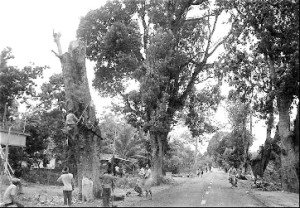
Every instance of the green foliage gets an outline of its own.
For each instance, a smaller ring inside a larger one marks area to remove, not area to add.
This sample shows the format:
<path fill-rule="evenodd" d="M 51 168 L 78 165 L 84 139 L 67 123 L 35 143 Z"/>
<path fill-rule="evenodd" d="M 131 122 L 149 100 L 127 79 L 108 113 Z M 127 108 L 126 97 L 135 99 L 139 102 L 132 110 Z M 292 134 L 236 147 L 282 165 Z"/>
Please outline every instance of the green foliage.
<path fill-rule="evenodd" d="M 244 154 L 245 142 L 250 142 L 250 144 L 252 144 L 253 138 L 247 130 L 246 136 L 246 140 L 243 139 L 243 132 L 239 130 L 240 131 L 232 131 L 231 133 L 225 132 L 218 132 L 213 136 L 209 142 L 207 150 L 208 155 L 212 157 L 214 162 L 221 167 L 224 167 L 232 165 L 240 166 L 244 161 L 243 160 Z"/>
<path fill-rule="evenodd" d="M 195 137 L 201 136 L 205 133 L 212 133 L 216 131 L 217 127 L 212 124 L 210 116 L 217 110 L 218 105 L 223 98 L 220 94 L 220 90 L 219 85 L 214 86 L 208 86 L 203 89 L 199 92 L 193 92 L 189 97 L 188 102 L 188 112 L 186 116 L 184 114 L 185 120 L 185 124 L 188 126 L 192 133 L 192 136 Z"/>
<path fill-rule="evenodd" d="M 215 45 L 212 44 L 212 37 L 215 30 L 214 20 L 216 21 L 221 12 L 219 8 L 209 9 L 209 1 L 120 1 L 109 1 L 101 8 L 91 11 L 82 18 L 77 33 L 78 37 L 87 41 L 87 55 L 89 59 L 98 62 L 95 68 L 96 76 L 93 85 L 99 90 L 102 95 L 111 95 L 122 94 L 125 105 L 123 112 L 131 125 L 142 126 L 144 131 L 156 132 L 165 135 L 170 131 L 170 126 L 175 122 L 174 117 L 176 112 L 182 110 L 188 97 L 196 83 L 200 83 L 215 75 L 207 60 L 224 40 Z M 126 93 L 122 83 L 130 78 L 138 82 L 140 87 L 138 91 Z M 199 14 L 203 14 L 203 17 L 187 19 L 187 14 L 193 7 L 199 10 Z M 167 138 L 163 138 L 164 150 L 167 146 Z"/>
<path fill-rule="evenodd" d="M 115 147 L 115 153 L 121 157 L 127 159 L 137 159 L 139 164 L 143 164 L 148 161 L 150 148 L 149 150 L 150 145 L 147 137 L 142 131 L 135 128 L 123 121 L 117 124 L 115 115 L 111 114 L 106 114 L 102 119 L 99 125 L 101 129 L 101 134 L 104 139 L 102 142 L 102 152 L 105 153 L 112 154 Z"/>
<path fill-rule="evenodd" d="M 34 80 L 42 75 L 43 70 L 47 68 L 46 66 L 40 67 L 27 66 L 20 70 L 16 67 L 12 66 L 9 66 L 7 62 L 11 59 L 13 59 L 12 51 L 9 47 L 1 50 L 0 69 L 0 113 L 1 119 L 3 119 L 4 111 L 6 102 L 8 109 L 13 108 L 14 103 L 16 99 L 26 100 L 30 96 L 34 96 L 36 92 L 34 88 L 36 85 Z M 11 111 L 8 111 L 5 119 L 9 118 Z"/>
<path fill-rule="evenodd" d="M 140 62 L 143 58 L 140 51 L 141 45 L 141 41 L 137 22 L 130 17 L 134 13 L 131 2 L 125 1 L 122 3 L 118 1 L 108 1 L 102 8 L 95 10 L 89 12 L 86 16 L 81 19 L 77 33 L 78 37 L 86 40 L 88 44 L 87 47 L 87 57 L 92 60 L 97 62 L 96 67 L 96 73 L 95 71 L 96 78 L 93 82 L 94 87 L 102 89 L 100 91 L 101 95 L 106 95 L 110 94 L 115 95 L 119 92 L 124 90 L 122 83 L 123 79 L 132 74 L 132 73 L 140 64 Z M 115 82 L 112 85 L 111 81 L 113 78 Z"/>
<path fill-rule="evenodd" d="M 239 20 L 239 24 L 235 25 L 236 32 L 231 38 L 226 46 L 227 56 L 224 56 L 224 71 L 232 72 L 231 77 L 229 80 L 233 85 L 237 86 L 237 90 L 243 94 L 242 99 L 255 99 L 255 109 L 260 111 L 264 115 L 272 110 L 270 101 L 273 96 L 284 93 L 284 97 L 289 99 L 298 98 L 299 90 L 299 1 L 219 1 L 225 8 L 235 10 L 236 14 L 235 18 Z M 275 72 L 271 71 L 271 62 L 273 63 Z M 267 96 L 262 94 L 260 98 L 257 92 L 269 94 Z"/>
<path fill-rule="evenodd" d="M 182 141 L 178 139 L 174 139 L 174 140 L 170 142 L 169 147 L 170 145 L 170 149 L 166 155 L 164 159 L 164 165 L 163 170 L 166 172 L 171 172 L 175 174 L 178 173 L 188 170 L 193 166 L 194 162 L 194 151 L 191 150 L 190 147 L 186 147 L 183 141 Z"/>
<path fill-rule="evenodd" d="M 43 67 L 27 66 L 20 70 L 16 67 L 8 65 L 8 61 L 13 58 L 11 48 L 6 48 L 1 52 L 0 67 L 0 115 L 4 122 L 4 127 L 12 127 L 13 130 L 23 131 L 25 126 L 25 131 L 31 135 L 26 140 L 26 147 L 23 149 L 19 147 L 11 147 L 9 161 L 13 168 L 20 166 L 20 161 L 26 161 L 30 163 L 37 162 L 37 160 L 43 160 L 46 165 L 47 163 L 47 159 L 43 153 L 47 146 L 45 140 L 47 136 L 41 133 L 43 131 L 37 127 L 29 120 L 25 120 L 19 116 L 18 109 L 18 99 L 21 103 L 26 101 L 30 98 L 32 99 L 36 94 L 34 87 L 36 87 L 35 80 L 42 75 L 43 70 L 47 68 L 46 66 Z M 7 104 L 7 110 L 6 115 L 4 118 L 5 105 Z"/>

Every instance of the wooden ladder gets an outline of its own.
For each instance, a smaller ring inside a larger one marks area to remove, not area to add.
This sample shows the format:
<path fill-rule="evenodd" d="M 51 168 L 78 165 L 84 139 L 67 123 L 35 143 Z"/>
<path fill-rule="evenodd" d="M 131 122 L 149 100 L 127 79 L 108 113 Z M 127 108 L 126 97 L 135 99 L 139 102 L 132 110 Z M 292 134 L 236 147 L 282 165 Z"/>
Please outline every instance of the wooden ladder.
<path fill-rule="evenodd" d="M 8 161 L 8 160 L 5 155 L 4 151 L 1 145 L 0 146 L 0 153 L 1 159 L 4 165 L 4 172 L 8 177 L 10 181 L 12 180 L 12 176 L 14 173 L 14 172 Z"/>

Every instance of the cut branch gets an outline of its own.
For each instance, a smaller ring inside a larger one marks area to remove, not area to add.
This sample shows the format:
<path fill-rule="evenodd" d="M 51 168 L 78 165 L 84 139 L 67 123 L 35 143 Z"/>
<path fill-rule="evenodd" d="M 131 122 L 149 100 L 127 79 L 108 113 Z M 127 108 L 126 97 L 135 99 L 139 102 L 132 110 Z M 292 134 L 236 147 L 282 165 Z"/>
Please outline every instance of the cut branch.
<path fill-rule="evenodd" d="M 56 56 L 60 59 L 62 58 L 62 56 L 58 54 L 53 50 L 51 50 L 55 55 Z"/>
<path fill-rule="evenodd" d="M 53 29 L 53 34 L 55 44 L 56 43 L 58 50 L 58 54 L 59 56 L 57 57 L 62 56 L 62 52 L 60 40 L 61 34 L 59 33 L 55 33 Z"/>

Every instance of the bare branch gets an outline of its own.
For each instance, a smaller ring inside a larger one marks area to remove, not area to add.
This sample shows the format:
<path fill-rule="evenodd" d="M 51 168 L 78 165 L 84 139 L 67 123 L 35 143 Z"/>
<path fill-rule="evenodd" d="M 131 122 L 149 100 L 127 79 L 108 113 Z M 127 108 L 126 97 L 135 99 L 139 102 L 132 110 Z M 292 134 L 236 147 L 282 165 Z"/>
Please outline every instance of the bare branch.
<path fill-rule="evenodd" d="M 212 50 L 211 52 L 207 54 L 207 57 L 209 57 L 214 53 L 216 49 L 226 41 L 231 34 L 232 32 L 234 23 L 232 23 L 231 28 L 229 32 L 226 37 L 222 38 L 224 39 L 222 40 L 217 44 L 216 45 Z"/>
<path fill-rule="evenodd" d="M 61 56 L 62 56 L 62 52 L 61 45 L 60 41 L 61 33 L 55 33 L 53 29 L 53 33 L 54 41 L 56 44 L 58 48 L 58 55 Z"/>
<path fill-rule="evenodd" d="M 132 108 L 130 103 L 128 99 L 128 96 L 125 96 L 123 93 L 119 92 L 119 94 L 124 98 L 122 99 L 126 102 L 125 105 L 131 110 L 129 111 L 136 113 L 134 114 L 138 114 L 138 111 Z"/>
<path fill-rule="evenodd" d="M 196 0 L 196 1 L 191 3 L 191 5 L 200 5 L 208 0 Z"/>
<path fill-rule="evenodd" d="M 190 18 L 185 20 L 185 23 L 190 22 L 192 22 L 199 21 L 211 16 L 215 16 L 215 15 L 213 12 L 212 14 L 208 14 L 201 17 L 194 18 Z"/>
<path fill-rule="evenodd" d="M 209 56 L 208 57 L 208 53 L 210 46 L 212 37 L 215 31 L 216 25 L 219 15 L 218 13 L 215 17 L 215 19 L 212 30 L 209 35 L 208 40 L 207 46 L 205 51 L 204 60 L 208 58 Z M 208 24 L 210 24 L 209 22 Z"/>
<path fill-rule="evenodd" d="M 196 82 L 194 83 L 197 84 L 198 84 L 208 80 L 208 79 L 215 78 L 213 76 L 209 76 Z"/>
<path fill-rule="evenodd" d="M 51 50 L 55 55 L 56 56 L 60 59 L 63 57 L 58 54 L 53 50 Z"/>

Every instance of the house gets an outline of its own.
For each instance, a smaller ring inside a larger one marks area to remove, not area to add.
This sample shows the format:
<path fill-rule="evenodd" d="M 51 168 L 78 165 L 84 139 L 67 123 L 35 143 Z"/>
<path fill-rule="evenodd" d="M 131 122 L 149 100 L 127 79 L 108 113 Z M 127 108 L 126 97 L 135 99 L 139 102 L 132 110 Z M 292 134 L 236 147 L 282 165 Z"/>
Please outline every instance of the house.
<path fill-rule="evenodd" d="M 126 168 L 126 170 L 134 170 L 134 167 L 131 167 L 137 162 L 134 160 L 128 160 L 123 158 L 118 155 L 110 154 L 100 154 L 100 161 L 101 165 L 100 169 L 102 173 L 106 172 L 108 170 L 113 170 L 114 172 L 114 168 L 112 169 L 111 165 L 113 165 L 113 167 L 117 166 L 122 167 L 120 166 L 125 166 Z"/>

